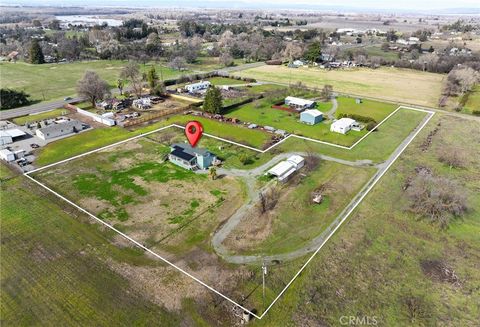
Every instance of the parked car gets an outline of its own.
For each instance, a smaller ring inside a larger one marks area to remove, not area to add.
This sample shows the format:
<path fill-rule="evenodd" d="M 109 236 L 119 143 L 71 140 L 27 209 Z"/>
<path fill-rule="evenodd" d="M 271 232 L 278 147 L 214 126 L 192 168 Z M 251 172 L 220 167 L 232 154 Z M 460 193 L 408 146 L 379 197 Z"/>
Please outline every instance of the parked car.
<path fill-rule="evenodd" d="M 30 147 L 35 149 L 41 147 L 37 144 L 33 143 L 29 145 L 32 146 Z"/>
<path fill-rule="evenodd" d="M 64 98 L 64 101 L 67 101 L 72 99 L 73 98 L 68 96 Z"/>

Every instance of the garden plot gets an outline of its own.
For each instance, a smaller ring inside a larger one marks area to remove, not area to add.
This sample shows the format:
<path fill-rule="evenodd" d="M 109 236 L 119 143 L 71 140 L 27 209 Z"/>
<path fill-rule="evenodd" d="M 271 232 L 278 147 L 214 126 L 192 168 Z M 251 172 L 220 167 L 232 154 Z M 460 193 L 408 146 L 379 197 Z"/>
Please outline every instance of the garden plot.
<path fill-rule="evenodd" d="M 36 173 L 35 178 L 108 223 L 115 226 L 143 244 L 162 252 L 175 253 L 185 253 L 197 245 L 205 243 L 206 237 L 242 203 L 243 191 L 241 182 L 231 177 L 225 177 L 212 181 L 207 174 L 197 174 L 174 165 L 165 160 L 169 151 L 168 145 L 180 139 L 180 133 L 170 131 L 161 137 L 155 134 L 128 142 L 121 145 L 90 154 Z"/>

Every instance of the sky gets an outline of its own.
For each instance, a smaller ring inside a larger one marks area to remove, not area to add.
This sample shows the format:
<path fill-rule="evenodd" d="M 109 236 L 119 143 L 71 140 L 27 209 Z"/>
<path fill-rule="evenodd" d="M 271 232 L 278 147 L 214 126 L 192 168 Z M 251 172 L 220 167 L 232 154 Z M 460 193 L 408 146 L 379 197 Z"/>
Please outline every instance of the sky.
<path fill-rule="evenodd" d="M 285 8 L 331 10 L 339 9 L 347 11 L 351 9 L 391 11 L 413 11 L 434 12 L 440 10 L 451 8 L 471 8 L 480 9 L 480 0 L 400 0 L 348 0 L 336 1 L 328 0 L 324 1 L 314 0 L 212 0 L 137 0 L 133 1 L 129 0 L 103 0 L 100 2 L 95 0 L 3 0 L 0 3 L 7 4 L 35 5 L 76 6 L 112 6 L 169 7 L 240 8 L 269 9 Z"/>

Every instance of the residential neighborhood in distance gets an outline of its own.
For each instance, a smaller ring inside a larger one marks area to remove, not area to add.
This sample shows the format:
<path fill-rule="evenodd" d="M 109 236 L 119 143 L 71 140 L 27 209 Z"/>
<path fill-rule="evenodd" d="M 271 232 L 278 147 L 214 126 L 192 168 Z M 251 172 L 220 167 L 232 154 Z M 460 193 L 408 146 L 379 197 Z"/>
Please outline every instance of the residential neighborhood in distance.
<path fill-rule="evenodd" d="M 102 3 L 68 1 L 5 1 L 0 6 L 0 322 L 6 326 L 479 326 L 480 291 L 480 150 L 480 5 L 474 0 L 423 2 L 370 1 L 318 2 L 257 1 L 232 3 L 215 0 L 206 3 L 147 1 L 129 4 L 108 0 Z"/>

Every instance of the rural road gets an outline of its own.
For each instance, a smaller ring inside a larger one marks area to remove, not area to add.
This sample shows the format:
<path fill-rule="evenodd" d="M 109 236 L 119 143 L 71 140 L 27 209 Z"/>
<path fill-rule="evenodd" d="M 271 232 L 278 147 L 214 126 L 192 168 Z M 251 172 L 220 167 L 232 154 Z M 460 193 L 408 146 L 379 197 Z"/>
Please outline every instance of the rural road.
<path fill-rule="evenodd" d="M 333 121 L 334 119 L 335 121 L 335 114 L 337 110 L 338 106 L 338 102 L 336 98 L 334 97 L 333 96 L 331 100 L 332 102 L 332 108 L 326 113 L 329 119 Z"/>
<path fill-rule="evenodd" d="M 39 103 L 23 107 L 13 109 L 5 110 L 0 111 L 0 120 L 10 119 L 15 117 L 33 114 L 52 110 L 63 107 L 64 104 L 83 101 L 84 99 L 80 97 L 77 97 L 67 101 L 59 100 L 51 102 L 47 102 Z"/>
<path fill-rule="evenodd" d="M 249 202 L 245 205 L 238 209 L 236 213 L 223 225 L 215 233 L 212 239 L 212 244 L 216 253 L 229 263 L 240 264 L 259 263 L 264 262 L 271 263 L 275 261 L 289 261 L 298 258 L 315 251 L 335 232 L 337 228 L 348 216 L 353 209 L 360 203 L 371 188 L 383 175 L 387 171 L 390 166 L 404 150 L 416 135 L 419 129 L 430 119 L 433 114 L 428 114 L 422 121 L 402 142 L 389 157 L 386 161 L 375 166 L 378 170 L 374 175 L 363 187 L 328 227 L 320 234 L 303 247 L 293 251 L 270 256 L 252 255 L 233 255 L 222 243 L 241 221 L 246 211 L 253 206 L 258 198 L 258 190 L 254 196 L 249 198 Z M 243 173 L 244 176 L 254 176 L 260 172 L 262 168 L 266 169 L 272 164 L 293 153 L 286 154 L 277 156 L 262 166 Z M 357 161 L 355 162 L 347 162 L 346 164 L 357 166 L 363 166 L 368 165 L 367 161 Z M 319 155 L 322 159 L 345 163 L 345 161 L 335 158 Z M 228 170 L 227 173 L 240 174 L 234 170 Z"/>

